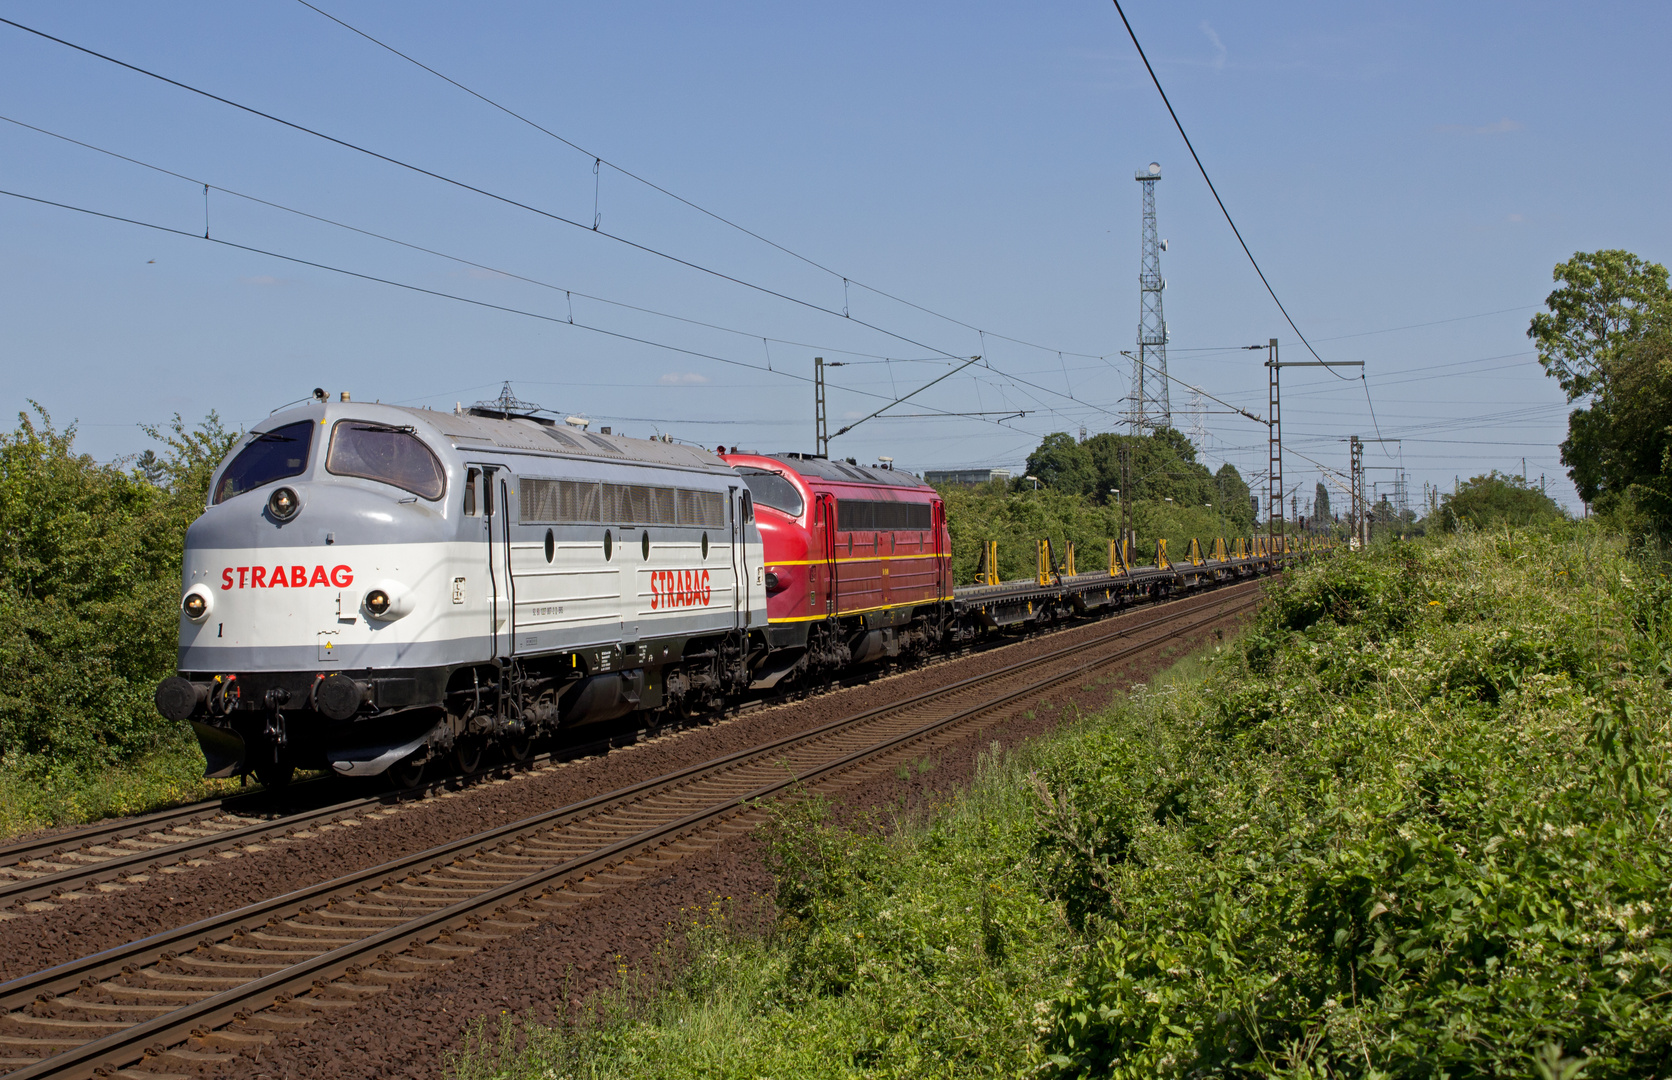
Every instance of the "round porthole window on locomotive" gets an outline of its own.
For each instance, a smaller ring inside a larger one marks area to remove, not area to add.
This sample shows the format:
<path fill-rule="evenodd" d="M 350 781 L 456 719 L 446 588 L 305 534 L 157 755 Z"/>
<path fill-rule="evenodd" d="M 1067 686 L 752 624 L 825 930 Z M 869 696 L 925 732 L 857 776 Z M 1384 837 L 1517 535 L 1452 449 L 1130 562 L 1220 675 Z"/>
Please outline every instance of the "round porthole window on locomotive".
<path fill-rule="evenodd" d="M 701 552 L 704 559 L 708 558 L 709 548 L 709 536 L 705 531 L 701 537 Z"/>
<path fill-rule="evenodd" d="M 607 561 L 611 559 L 613 552 L 613 538 L 610 530 L 605 530 L 603 546 L 604 556 Z"/>
<path fill-rule="evenodd" d="M 544 550 L 546 561 L 549 563 L 553 562 L 555 553 L 555 539 L 553 530 L 548 528 L 545 535 Z"/>
<path fill-rule="evenodd" d="M 641 545 L 641 550 L 644 560 L 648 561 L 650 554 L 651 543 L 648 530 L 647 528 L 642 534 Z"/>

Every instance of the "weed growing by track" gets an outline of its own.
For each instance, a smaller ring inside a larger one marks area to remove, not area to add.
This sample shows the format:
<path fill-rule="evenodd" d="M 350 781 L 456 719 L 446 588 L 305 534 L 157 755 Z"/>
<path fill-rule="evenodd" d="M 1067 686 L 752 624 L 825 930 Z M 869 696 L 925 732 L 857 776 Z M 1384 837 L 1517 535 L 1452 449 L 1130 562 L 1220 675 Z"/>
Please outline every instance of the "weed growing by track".
<path fill-rule="evenodd" d="M 452 1063 L 458 1077 L 763 1076 L 1576 1076 L 1663 1076 L 1672 1058 L 1672 813 L 1667 790 L 1672 738 L 1672 583 L 1593 531 L 1564 529 L 1463 535 L 1430 546 L 1395 545 L 1302 568 L 1276 589 L 1253 629 L 1197 672 L 1167 679 L 1004 760 L 985 762 L 974 788 L 928 822 L 836 826 L 813 800 L 778 813 L 769 844 L 778 883 L 777 921 L 766 935 L 734 934 L 708 920 L 692 929 L 684 972 L 652 992 L 604 1001 L 589 1020 L 559 1031 L 511 1022 Z"/>

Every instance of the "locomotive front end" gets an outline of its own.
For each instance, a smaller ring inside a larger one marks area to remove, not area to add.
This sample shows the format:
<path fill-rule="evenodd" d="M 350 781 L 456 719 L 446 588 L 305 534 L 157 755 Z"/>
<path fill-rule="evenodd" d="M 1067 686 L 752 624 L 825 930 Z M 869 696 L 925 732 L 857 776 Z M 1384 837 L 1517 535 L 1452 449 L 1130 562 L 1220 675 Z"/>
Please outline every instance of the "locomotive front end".
<path fill-rule="evenodd" d="M 192 722 L 213 778 L 254 773 L 266 783 L 284 783 L 295 768 L 334 768 L 340 772 L 378 772 L 424 742 L 473 620 L 488 618 L 470 594 L 481 587 L 481 567 L 471 566 L 445 496 L 457 470 L 444 457 L 448 445 L 421 421 L 422 413 L 383 406 L 320 402 L 278 413 L 244 438 L 214 476 L 205 513 L 189 528 L 184 558 L 178 673 L 157 687 L 156 707 L 168 719 Z"/>

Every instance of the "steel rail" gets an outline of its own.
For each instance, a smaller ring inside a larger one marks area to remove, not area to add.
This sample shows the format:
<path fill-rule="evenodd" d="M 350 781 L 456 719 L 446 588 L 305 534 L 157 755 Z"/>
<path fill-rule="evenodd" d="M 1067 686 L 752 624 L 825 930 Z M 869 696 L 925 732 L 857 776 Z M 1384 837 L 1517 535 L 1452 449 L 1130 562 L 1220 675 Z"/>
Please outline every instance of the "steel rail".
<path fill-rule="evenodd" d="M 476 912 L 584 872 L 741 812 L 749 803 L 820 778 L 1120 660 L 1226 618 L 1258 603 L 1258 597 L 1228 607 L 1222 602 L 1202 604 L 1108 634 L 898 702 L 869 709 L 804 732 L 457 841 L 415 855 L 123 946 L 0 986 L 0 1006 L 21 1025 L 42 1024 L 35 1016 L 14 1016 L 13 1009 L 153 963 L 176 959 L 170 950 L 189 943 L 214 948 L 233 926 L 265 917 L 268 923 L 310 909 L 311 902 L 360 889 L 381 877 L 385 888 L 398 885 L 393 875 L 412 875 L 427 862 L 440 872 L 443 861 L 474 847 L 485 857 L 487 844 L 548 829 L 553 822 L 589 819 L 603 805 L 639 803 L 653 788 L 672 790 L 703 774 L 718 775 L 750 759 L 758 763 L 793 745 L 814 743 L 829 733 L 851 728 L 886 714 L 904 714 L 972 688 L 1047 665 L 1161 624 L 1174 623 L 1168 633 L 1101 655 L 895 733 L 766 784 L 754 784 L 687 813 L 546 866 L 412 919 L 276 969 L 151 1019 L 65 1049 L 9 1075 L 18 1077 L 86 1075 L 96 1064 L 131 1060 L 164 1033 L 188 1031 L 232 1019 L 254 998 L 345 971 L 368 955 L 378 955 L 402 939 L 453 926 Z M 1178 624 L 1178 616 L 1205 608 L 1212 610 L 1191 622 Z M 64 1026 L 111 1027 L 111 1023 L 63 1021 Z M 414 948 L 427 943 L 413 937 Z"/>
<path fill-rule="evenodd" d="M 48 901 L 99 885 L 113 876 L 125 876 L 238 847 L 302 828 L 322 819 L 339 818 L 380 803 L 388 806 L 405 799 L 426 797 L 450 783 L 478 783 L 514 770 L 536 768 L 551 761 L 572 759 L 616 747 L 624 737 L 619 733 L 604 739 L 543 752 L 523 762 L 505 762 L 473 774 L 441 777 L 413 789 L 350 799 L 307 810 L 284 812 L 244 825 L 234 825 L 203 836 L 171 835 L 169 830 L 196 827 L 213 829 L 229 815 L 243 817 L 239 808 L 248 803 L 255 812 L 280 793 L 270 790 L 237 794 L 176 807 L 140 817 L 0 846 L 0 908 Z M 84 858 L 83 865 L 38 870 L 26 864 L 64 862 Z M 148 846 L 111 855 L 91 850 L 126 844 L 144 844 Z M 287 791 L 292 794 L 335 779 L 326 777 L 301 782 Z M 1246 560 L 1204 564 L 1203 569 L 1222 568 L 1243 569 Z M 1175 572 L 1157 569 L 1141 580 L 1171 578 Z M 1004 583 L 1010 589 L 1036 587 L 1028 580 Z M 743 704 L 739 710 L 773 703 L 767 699 Z M 1013 641 L 976 643 L 996 649 Z M 1098 613 L 1100 618 L 1122 613 L 1118 610 Z M 851 685 L 853 680 L 841 679 L 839 685 Z M 965 647 L 959 656 L 976 650 Z"/>

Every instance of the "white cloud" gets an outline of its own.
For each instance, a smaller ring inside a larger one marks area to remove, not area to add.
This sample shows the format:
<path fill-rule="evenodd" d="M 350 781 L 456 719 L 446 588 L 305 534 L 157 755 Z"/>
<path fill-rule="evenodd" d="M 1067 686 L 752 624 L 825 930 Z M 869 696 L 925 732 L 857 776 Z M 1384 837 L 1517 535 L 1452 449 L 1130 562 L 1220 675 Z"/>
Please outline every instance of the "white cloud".
<path fill-rule="evenodd" d="M 1479 126 L 1452 124 L 1438 125 L 1436 130 L 1445 133 L 1483 135 L 1500 134 L 1518 131 L 1523 129 L 1523 124 L 1506 117 L 1496 122 Z"/>
<path fill-rule="evenodd" d="M 708 377 L 694 372 L 685 372 L 681 373 L 668 373 L 661 375 L 658 381 L 660 385 L 670 386 L 687 385 L 696 385 L 705 384 L 711 381 Z"/>
<path fill-rule="evenodd" d="M 1217 53 L 1210 65 L 1216 69 L 1223 69 L 1227 56 L 1227 49 L 1222 43 L 1220 38 L 1210 24 L 1204 20 L 1198 25 Z"/>

